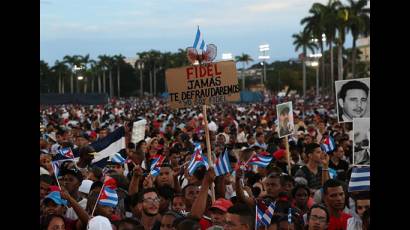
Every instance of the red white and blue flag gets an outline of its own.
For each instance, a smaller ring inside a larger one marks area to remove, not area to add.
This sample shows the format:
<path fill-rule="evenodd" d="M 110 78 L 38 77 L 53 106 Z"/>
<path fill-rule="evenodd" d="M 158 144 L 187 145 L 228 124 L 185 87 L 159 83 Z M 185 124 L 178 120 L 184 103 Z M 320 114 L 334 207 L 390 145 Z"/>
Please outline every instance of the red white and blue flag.
<path fill-rule="evenodd" d="M 150 173 L 152 176 L 156 176 L 159 175 L 161 166 L 163 162 L 165 159 L 165 157 L 161 155 L 157 157 L 158 158 L 153 159 L 153 161 L 151 165 L 151 169 Z"/>
<path fill-rule="evenodd" d="M 262 200 L 256 202 L 256 214 L 255 229 L 257 229 L 261 226 L 269 226 L 271 222 L 273 215 L 275 209 L 276 203 L 272 202 L 271 203 L 269 206 Z"/>
<path fill-rule="evenodd" d="M 225 153 L 221 153 L 219 157 L 216 159 L 214 171 L 215 171 L 215 175 L 218 176 L 226 174 L 231 172 L 232 170 L 229 160 L 228 152 L 227 149 L 223 152 Z"/>
<path fill-rule="evenodd" d="M 188 171 L 190 175 L 194 175 L 193 174 L 198 167 L 203 165 L 204 166 L 205 166 L 207 170 L 209 167 L 207 160 L 207 159 L 202 153 L 201 145 L 199 144 L 195 144 L 195 147 L 194 152 L 192 156 L 192 158 L 188 166 Z"/>
<path fill-rule="evenodd" d="M 66 147 L 65 148 L 61 148 L 57 150 L 57 153 L 63 156 L 63 157 L 70 158 L 72 158 L 70 159 L 74 158 L 74 155 L 71 149 L 72 148 Z"/>
<path fill-rule="evenodd" d="M 271 155 L 263 153 L 264 154 L 254 154 L 250 159 L 248 162 L 249 165 L 256 165 L 260 167 L 266 168 L 270 163 L 273 157 Z"/>
<path fill-rule="evenodd" d="M 105 187 L 104 185 L 103 191 L 102 189 L 101 194 L 98 203 L 103 206 L 113 207 L 114 208 L 117 206 L 118 202 L 118 196 L 115 190 L 110 188 L 111 187 Z"/>
<path fill-rule="evenodd" d="M 336 146 L 336 145 L 334 141 L 333 137 L 329 136 L 325 138 L 323 144 L 321 144 L 321 146 L 322 150 L 326 152 L 327 153 L 329 153 L 335 150 Z"/>

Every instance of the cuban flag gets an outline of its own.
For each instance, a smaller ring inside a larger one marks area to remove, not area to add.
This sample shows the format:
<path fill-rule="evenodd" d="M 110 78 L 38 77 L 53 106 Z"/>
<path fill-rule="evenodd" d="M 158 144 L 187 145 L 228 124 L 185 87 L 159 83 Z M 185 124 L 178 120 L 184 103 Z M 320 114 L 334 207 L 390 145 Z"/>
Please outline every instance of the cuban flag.
<path fill-rule="evenodd" d="M 225 151 L 225 152 L 221 154 L 220 155 L 216 160 L 214 169 L 216 176 L 218 176 L 226 174 L 231 172 L 232 170 L 229 160 L 228 152 L 226 148 Z"/>
<path fill-rule="evenodd" d="M 270 163 L 273 157 L 269 155 L 265 154 L 256 154 L 252 156 L 248 163 L 250 165 L 256 165 L 260 167 L 266 168 Z"/>
<path fill-rule="evenodd" d="M 193 45 L 193 49 L 194 47 L 196 50 L 198 45 L 200 40 L 202 40 L 199 48 L 203 51 L 205 46 L 205 44 L 202 33 L 201 33 L 198 25 L 197 31 Z"/>
<path fill-rule="evenodd" d="M 92 161 L 92 165 L 97 167 L 104 168 L 109 158 L 117 153 L 121 153 L 125 154 L 125 150 L 126 146 L 125 141 L 125 127 L 119 127 L 111 133 L 105 137 L 94 142 L 89 145 L 94 148 L 96 152 Z M 73 150 L 74 156 L 76 157 L 75 160 L 78 161 L 79 157 L 79 148 Z"/>
<path fill-rule="evenodd" d="M 207 160 L 207 159 L 202 153 L 201 145 L 199 144 L 195 144 L 195 147 L 194 152 L 192 156 L 192 158 L 188 166 L 188 170 L 190 175 L 194 175 L 193 174 L 198 167 L 204 165 L 208 170 L 209 166 Z"/>
<path fill-rule="evenodd" d="M 59 177 L 60 171 L 61 166 L 63 162 L 67 161 L 71 161 L 74 162 L 74 160 L 72 159 L 63 159 L 61 160 L 56 160 L 51 162 L 52 164 L 53 170 L 56 177 Z"/>
<path fill-rule="evenodd" d="M 124 159 L 120 153 L 115 153 L 115 154 L 109 157 L 109 161 L 116 163 L 118 163 L 122 165 L 124 164 L 126 160 Z"/>
<path fill-rule="evenodd" d="M 370 191 L 370 167 L 365 166 L 367 167 L 354 167 L 352 170 L 351 178 L 350 179 L 348 188 L 348 192 L 361 191 Z"/>
<path fill-rule="evenodd" d="M 72 158 L 70 159 L 74 158 L 74 155 L 70 147 L 64 147 L 66 148 L 61 148 L 57 150 L 57 154 L 59 154 L 66 158 Z"/>
<path fill-rule="evenodd" d="M 263 200 L 259 200 L 261 201 L 257 201 L 256 206 L 256 212 L 255 229 L 257 229 L 261 226 L 269 226 L 271 222 L 276 204 L 276 202 L 274 203 L 273 201 L 268 207 L 266 204 Z"/>
<path fill-rule="evenodd" d="M 329 153 L 335 150 L 336 147 L 333 137 L 329 136 L 324 139 L 324 143 L 322 144 L 321 145 L 322 150 L 326 152 L 327 153 Z"/>
<path fill-rule="evenodd" d="M 104 186 L 103 191 L 102 189 L 101 194 L 98 203 L 99 205 L 106 206 L 114 208 L 117 206 L 118 202 L 118 196 L 115 190 Z"/>
<path fill-rule="evenodd" d="M 157 157 L 159 158 L 154 159 L 152 165 L 151 164 L 151 169 L 150 174 L 153 176 L 158 176 L 160 172 L 160 168 L 162 164 L 165 159 L 165 157 L 161 155 L 161 156 Z"/>

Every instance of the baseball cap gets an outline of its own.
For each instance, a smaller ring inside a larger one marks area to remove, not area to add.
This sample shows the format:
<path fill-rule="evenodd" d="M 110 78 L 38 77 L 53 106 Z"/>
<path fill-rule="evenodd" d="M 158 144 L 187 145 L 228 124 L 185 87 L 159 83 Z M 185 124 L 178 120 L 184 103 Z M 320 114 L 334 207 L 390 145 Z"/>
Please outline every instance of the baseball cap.
<path fill-rule="evenodd" d="M 54 191 L 52 192 L 51 192 L 47 195 L 43 201 L 43 203 L 49 200 L 52 200 L 55 204 L 59 205 L 63 205 L 66 206 L 67 204 L 67 200 L 62 199 L 59 191 Z"/>
<path fill-rule="evenodd" d="M 233 206 L 233 203 L 229 200 L 222 198 L 220 198 L 216 200 L 210 209 L 218 209 L 224 212 L 228 212 L 227 211 L 231 206 Z"/>

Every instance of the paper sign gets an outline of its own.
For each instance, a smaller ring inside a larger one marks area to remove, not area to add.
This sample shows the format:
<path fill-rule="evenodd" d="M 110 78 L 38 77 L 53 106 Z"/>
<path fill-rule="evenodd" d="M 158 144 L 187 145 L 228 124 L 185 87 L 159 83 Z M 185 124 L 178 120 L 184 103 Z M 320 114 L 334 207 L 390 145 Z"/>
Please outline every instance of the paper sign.
<path fill-rule="evenodd" d="M 277 112 L 277 116 L 279 121 L 279 136 L 280 138 L 293 134 L 294 130 L 294 124 L 293 113 L 292 102 L 288 102 L 276 105 Z"/>
<path fill-rule="evenodd" d="M 139 141 L 144 140 L 145 134 L 145 126 L 147 122 L 144 118 L 143 120 L 140 120 L 133 123 L 132 133 L 131 142 L 135 144 L 137 144 Z"/>
<path fill-rule="evenodd" d="M 181 108 L 207 104 L 217 104 L 229 101 L 230 102 L 240 100 L 240 90 L 236 73 L 236 64 L 232 61 L 223 61 L 208 64 L 169 69 L 166 72 L 166 78 L 169 95 L 169 105 L 173 108 Z"/>

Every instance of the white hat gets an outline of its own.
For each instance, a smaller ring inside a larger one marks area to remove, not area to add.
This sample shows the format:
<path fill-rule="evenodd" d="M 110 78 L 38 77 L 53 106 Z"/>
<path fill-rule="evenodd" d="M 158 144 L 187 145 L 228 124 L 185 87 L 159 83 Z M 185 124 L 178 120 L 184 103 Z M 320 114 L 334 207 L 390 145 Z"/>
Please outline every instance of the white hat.
<path fill-rule="evenodd" d="M 212 122 L 208 124 L 208 127 L 210 131 L 215 132 L 218 130 L 218 126 L 215 124 L 216 123 L 212 121 Z"/>
<path fill-rule="evenodd" d="M 90 188 L 91 190 L 91 186 L 93 183 L 93 181 L 89 180 L 83 180 L 78 190 L 80 192 L 87 194 L 89 194 Z"/>
<path fill-rule="evenodd" d="M 108 218 L 101 216 L 96 216 L 89 220 L 87 228 L 89 230 L 112 230 L 112 226 Z"/>

